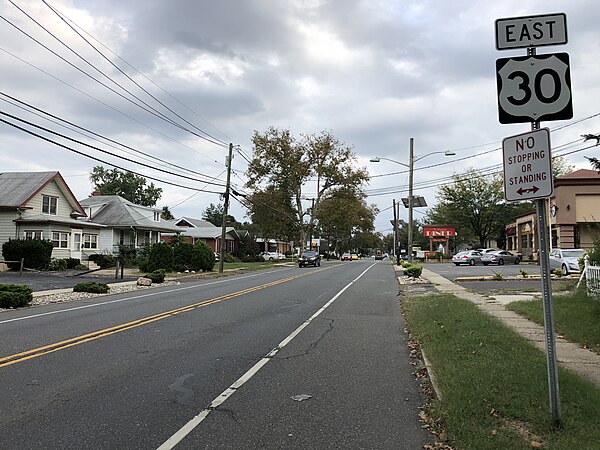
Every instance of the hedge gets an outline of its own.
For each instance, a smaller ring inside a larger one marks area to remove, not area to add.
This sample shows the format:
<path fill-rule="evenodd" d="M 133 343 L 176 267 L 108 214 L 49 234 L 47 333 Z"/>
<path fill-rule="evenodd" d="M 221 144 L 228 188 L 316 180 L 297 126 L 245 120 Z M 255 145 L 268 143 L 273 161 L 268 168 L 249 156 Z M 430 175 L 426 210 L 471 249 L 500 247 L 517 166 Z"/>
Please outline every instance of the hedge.
<path fill-rule="evenodd" d="M 0 307 L 5 308 L 16 308 L 25 306 L 31 302 L 33 298 L 32 293 L 32 289 L 25 285 L 5 284 L 0 284 Z"/>
<path fill-rule="evenodd" d="M 79 292 L 96 293 L 103 294 L 109 292 L 109 287 L 107 284 L 90 281 L 85 281 L 87 282 L 83 282 L 76 284 L 73 288 L 73 292 Z"/>

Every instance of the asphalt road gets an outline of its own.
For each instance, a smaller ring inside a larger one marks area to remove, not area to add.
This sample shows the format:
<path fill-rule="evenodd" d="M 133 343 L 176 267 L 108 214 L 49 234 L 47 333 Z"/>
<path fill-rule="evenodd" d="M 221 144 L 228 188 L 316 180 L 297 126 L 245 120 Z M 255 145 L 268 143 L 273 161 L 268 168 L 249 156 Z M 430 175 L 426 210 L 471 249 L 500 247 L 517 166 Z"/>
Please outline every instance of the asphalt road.
<path fill-rule="evenodd" d="M 362 261 L 326 263 L 320 268 L 287 268 L 213 280 L 196 281 L 134 294 L 113 295 L 89 300 L 0 313 L 0 383 L 4 388 L 0 401 L 0 440 L 2 449 L 105 448 L 278 448 L 419 448 L 431 438 L 418 422 L 418 407 L 425 401 L 412 372 L 398 296 L 398 286 L 389 262 Z M 298 402 L 292 397 L 304 394 L 310 397 Z"/>

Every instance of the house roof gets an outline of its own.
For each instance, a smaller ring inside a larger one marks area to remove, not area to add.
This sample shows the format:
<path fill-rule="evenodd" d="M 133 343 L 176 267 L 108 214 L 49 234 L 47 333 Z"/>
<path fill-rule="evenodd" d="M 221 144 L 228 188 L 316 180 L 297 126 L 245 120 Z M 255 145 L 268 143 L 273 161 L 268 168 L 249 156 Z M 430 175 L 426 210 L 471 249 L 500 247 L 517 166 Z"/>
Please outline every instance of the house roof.
<path fill-rule="evenodd" d="M 6 172 L 0 173 L 0 208 L 20 208 L 24 209 L 28 208 L 27 204 L 37 193 L 54 180 L 62 192 L 72 208 L 74 215 L 85 216 L 83 209 L 58 171 L 49 171 L 47 172 Z"/>
<path fill-rule="evenodd" d="M 164 232 L 175 232 L 181 229 L 175 226 L 171 223 L 165 222 L 156 222 L 153 220 L 155 212 L 160 212 L 160 209 L 137 205 L 117 195 L 101 195 L 99 196 L 92 196 L 80 201 L 80 204 L 84 207 L 88 207 L 95 206 L 99 207 L 89 219 L 94 222 L 117 228 L 130 227 L 134 227 L 159 231 Z"/>
<path fill-rule="evenodd" d="M 208 221 L 186 217 L 182 217 L 173 221 L 172 221 L 174 225 L 182 227 L 208 228 L 213 227 L 221 229 L 215 225 Z"/>
<path fill-rule="evenodd" d="M 40 215 L 31 216 L 26 218 L 15 219 L 14 222 L 19 223 L 33 223 L 37 224 L 46 223 L 55 224 L 66 225 L 70 226 L 74 228 L 106 228 L 106 225 L 85 220 L 73 218 L 63 217 L 44 215 L 40 214 Z"/>
<path fill-rule="evenodd" d="M 184 236 L 190 236 L 196 239 L 216 239 L 221 237 L 221 228 L 214 226 L 208 227 L 176 227 L 178 228 L 177 232 Z M 226 227 L 226 234 L 231 234 L 235 237 L 239 237 L 236 231 L 233 227 Z M 167 235 L 172 235 L 176 233 L 164 233 Z"/>
<path fill-rule="evenodd" d="M 600 175 L 597 171 L 593 170 L 585 169 L 580 169 L 560 177 L 555 178 L 554 183 L 555 187 L 567 185 L 596 185 L 600 184 Z"/>
<path fill-rule="evenodd" d="M 583 179 L 581 178 L 590 179 L 600 179 L 600 175 L 597 171 L 588 169 L 580 169 L 575 171 L 559 177 L 556 179 Z"/>

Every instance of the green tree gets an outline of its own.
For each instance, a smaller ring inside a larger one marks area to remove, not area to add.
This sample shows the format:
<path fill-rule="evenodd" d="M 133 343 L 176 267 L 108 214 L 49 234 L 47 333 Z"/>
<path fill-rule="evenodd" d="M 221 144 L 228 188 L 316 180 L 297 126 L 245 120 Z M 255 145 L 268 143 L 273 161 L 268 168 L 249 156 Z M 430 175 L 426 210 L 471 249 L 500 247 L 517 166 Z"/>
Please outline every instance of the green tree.
<path fill-rule="evenodd" d="M 246 172 L 248 178 L 247 187 L 256 190 L 268 187 L 287 193 L 292 199 L 294 207 L 296 225 L 300 232 L 300 239 L 303 246 L 306 241 L 305 237 L 304 216 L 308 215 L 308 227 L 312 229 L 322 198 L 332 190 L 341 187 L 361 187 L 368 179 L 368 172 L 363 168 L 357 168 L 355 155 L 350 148 L 325 131 L 317 135 L 304 135 L 299 139 L 295 139 L 288 130 L 281 130 L 271 127 L 263 133 L 255 132 L 252 139 L 253 145 L 253 158 Z M 308 196 L 314 199 L 314 208 L 306 211 L 302 201 Z M 311 185 L 311 194 L 307 193 L 307 183 L 311 178 L 315 180 Z M 316 190 L 312 186 L 316 185 Z"/>
<path fill-rule="evenodd" d="M 90 178 L 95 190 L 99 191 L 102 195 L 118 195 L 136 204 L 147 206 L 154 206 L 160 198 L 162 193 L 162 188 L 157 187 L 152 183 L 147 186 L 145 177 L 133 174 L 135 173 L 121 171 L 117 169 L 106 169 L 101 166 L 97 166 L 92 169 Z"/>
<path fill-rule="evenodd" d="M 175 219 L 174 215 L 171 212 L 168 206 L 166 205 L 164 206 L 163 207 L 161 213 L 161 218 L 164 220 L 171 220 Z"/>
<path fill-rule="evenodd" d="M 585 134 L 581 136 L 584 138 L 584 142 L 590 140 L 595 140 L 596 142 L 596 146 L 600 145 L 600 133 L 598 134 Z M 593 169 L 600 173 L 600 160 L 597 159 L 599 158 L 593 157 L 584 157 L 589 160 L 591 165 L 592 165 Z"/>
<path fill-rule="evenodd" d="M 563 156 L 557 156 L 552 158 L 552 168 L 553 178 L 557 178 L 564 175 L 570 173 L 575 170 L 575 167 L 569 163 L 567 158 Z"/>
<path fill-rule="evenodd" d="M 246 199 L 245 203 L 249 211 L 249 216 L 252 222 L 254 230 L 258 230 L 259 236 L 268 239 L 272 238 L 287 241 L 299 239 L 299 229 L 297 225 L 297 217 L 295 209 L 293 208 L 289 194 L 284 190 L 279 189 L 272 185 L 256 191 Z"/>
<path fill-rule="evenodd" d="M 210 202 L 210 205 L 203 211 L 202 215 L 202 219 L 207 221 L 211 223 L 216 226 L 221 227 L 223 218 L 224 210 L 224 206 L 220 203 L 216 205 Z M 226 219 L 226 223 L 230 226 L 234 226 L 235 229 L 241 227 L 241 223 L 237 222 L 234 216 L 228 214 Z"/>
<path fill-rule="evenodd" d="M 453 175 L 454 183 L 440 186 L 437 195 L 438 203 L 428 212 L 427 219 L 429 223 L 453 225 L 457 230 L 459 236 L 470 237 L 480 246 L 484 246 L 487 240 L 497 237 L 500 227 L 503 233 L 505 224 L 513 218 L 509 205 L 505 202 L 503 190 L 503 180 L 499 174 L 483 177 L 474 169 L 470 169 L 463 175 Z"/>
<path fill-rule="evenodd" d="M 343 187 L 332 191 L 323 198 L 319 207 L 315 214 L 316 223 L 321 234 L 329 238 L 334 244 L 334 251 L 343 251 L 352 247 L 373 248 L 369 244 L 373 242 L 374 221 L 378 210 L 374 205 L 367 205 L 364 194 L 356 188 Z M 378 242 L 377 246 L 381 245 L 380 238 L 377 238 Z"/>

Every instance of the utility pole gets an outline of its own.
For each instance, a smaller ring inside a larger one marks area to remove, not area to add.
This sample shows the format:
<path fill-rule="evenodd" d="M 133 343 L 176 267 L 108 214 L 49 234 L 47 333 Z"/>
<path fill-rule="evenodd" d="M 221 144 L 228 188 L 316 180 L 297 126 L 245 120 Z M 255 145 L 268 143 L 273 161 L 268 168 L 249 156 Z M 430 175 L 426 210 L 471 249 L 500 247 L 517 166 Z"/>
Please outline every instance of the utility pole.
<path fill-rule="evenodd" d="M 314 224 L 313 226 L 314 214 L 314 210 L 315 198 L 311 198 L 312 202 L 311 213 L 310 217 L 311 217 L 310 223 L 310 227 L 309 246 L 309 250 L 312 250 L 313 230 Z"/>
<path fill-rule="evenodd" d="M 396 261 L 397 265 L 400 265 L 400 258 L 401 254 L 400 245 L 399 224 L 400 218 L 400 202 L 396 202 L 396 210 L 395 214 L 397 218 L 394 228 L 395 228 L 396 238 L 396 243 L 397 247 L 396 252 Z"/>
<path fill-rule="evenodd" d="M 394 236 L 393 243 L 394 247 L 393 251 L 393 255 L 397 257 L 397 259 L 399 259 L 398 252 L 398 234 L 397 221 L 396 202 L 394 198 L 393 201 L 393 215 L 394 219 L 393 238 Z"/>
<path fill-rule="evenodd" d="M 413 257 L 412 252 L 413 246 L 413 181 L 414 159 L 414 140 L 411 136 L 410 140 L 409 157 L 409 182 L 408 205 L 408 261 L 412 263 Z"/>
<path fill-rule="evenodd" d="M 226 227 L 229 205 L 230 186 L 231 170 L 233 144 L 230 142 L 228 156 L 226 160 L 227 175 L 226 182 L 226 188 L 224 196 L 224 204 L 222 221 L 221 238 L 220 247 L 219 270 L 219 274 L 223 274 L 224 267 L 224 263 L 226 248 Z"/>

